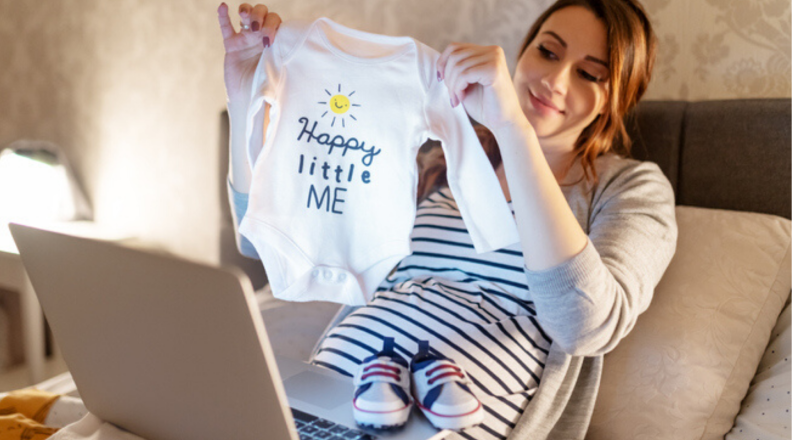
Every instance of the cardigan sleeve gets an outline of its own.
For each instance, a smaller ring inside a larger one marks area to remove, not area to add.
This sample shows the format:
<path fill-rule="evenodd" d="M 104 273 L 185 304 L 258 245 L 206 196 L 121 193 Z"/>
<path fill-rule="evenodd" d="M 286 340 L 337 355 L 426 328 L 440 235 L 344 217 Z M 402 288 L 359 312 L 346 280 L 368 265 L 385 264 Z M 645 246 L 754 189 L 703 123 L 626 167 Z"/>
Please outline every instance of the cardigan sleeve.
<path fill-rule="evenodd" d="M 673 190 L 668 180 L 657 165 L 651 162 L 630 161 L 630 165 L 623 168 L 607 181 L 601 182 L 592 202 L 587 243 L 580 253 L 557 266 L 540 271 L 532 271 L 523 266 L 530 292 L 537 308 L 537 318 L 553 341 L 567 354 L 579 356 L 597 356 L 611 351 L 633 328 L 638 316 L 648 308 L 656 287 L 674 255 L 678 233 L 675 215 L 675 202 Z"/>

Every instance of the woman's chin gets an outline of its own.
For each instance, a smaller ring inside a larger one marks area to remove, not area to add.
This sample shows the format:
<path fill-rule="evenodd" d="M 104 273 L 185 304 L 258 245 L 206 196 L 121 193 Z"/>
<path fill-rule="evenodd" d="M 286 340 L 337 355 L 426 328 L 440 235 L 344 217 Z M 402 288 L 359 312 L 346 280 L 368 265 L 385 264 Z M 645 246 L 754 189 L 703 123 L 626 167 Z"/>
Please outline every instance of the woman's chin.
<path fill-rule="evenodd" d="M 538 138 L 545 138 L 554 134 L 558 132 L 558 124 L 555 124 L 543 118 L 529 117 L 528 116 L 528 120 L 532 126 Z"/>
<path fill-rule="evenodd" d="M 563 127 L 558 124 L 546 123 L 549 121 L 536 121 L 535 123 L 529 119 L 533 127 L 535 133 L 541 145 L 544 147 L 555 149 L 559 148 L 572 150 L 575 146 L 576 141 L 581 132 L 571 130 L 567 127 Z"/>
<path fill-rule="evenodd" d="M 524 114 L 534 130 L 538 138 L 543 139 L 557 136 L 562 131 L 564 131 L 564 124 L 563 115 L 559 114 L 546 114 L 543 112 L 539 111 L 528 104 L 523 107 Z"/>

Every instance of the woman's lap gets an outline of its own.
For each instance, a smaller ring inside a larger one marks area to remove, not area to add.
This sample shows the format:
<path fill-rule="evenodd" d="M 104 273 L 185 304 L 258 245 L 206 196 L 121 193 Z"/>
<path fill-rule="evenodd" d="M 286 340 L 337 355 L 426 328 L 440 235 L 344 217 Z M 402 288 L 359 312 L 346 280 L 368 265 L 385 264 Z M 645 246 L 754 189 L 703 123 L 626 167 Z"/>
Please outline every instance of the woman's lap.
<path fill-rule="evenodd" d="M 378 292 L 369 305 L 357 309 L 330 331 L 312 361 L 346 375 L 354 375 L 358 365 L 363 359 L 380 351 L 383 337 L 394 337 L 396 344 L 396 351 L 409 361 L 417 350 L 418 340 L 428 340 L 433 351 L 454 360 L 464 368 L 473 382 L 472 388 L 486 409 L 486 420 L 480 427 L 463 431 L 463 438 L 505 438 L 538 386 L 550 342 L 542 332 L 532 315 L 510 315 L 508 305 L 501 306 L 496 302 L 471 301 L 466 296 L 425 280 L 402 283 L 388 290 Z"/>

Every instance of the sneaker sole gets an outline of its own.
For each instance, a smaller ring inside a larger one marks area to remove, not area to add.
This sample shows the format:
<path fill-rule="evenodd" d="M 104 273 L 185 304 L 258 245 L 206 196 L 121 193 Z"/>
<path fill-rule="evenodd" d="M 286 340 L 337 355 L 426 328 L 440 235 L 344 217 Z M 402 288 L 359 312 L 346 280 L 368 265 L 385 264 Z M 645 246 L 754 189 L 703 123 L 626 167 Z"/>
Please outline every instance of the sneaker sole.
<path fill-rule="evenodd" d="M 474 411 L 460 415 L 453 415 L 439 414 L 434 412 L 420 404 L 417 404 L 426 418 L 427 418 L 434 427 L 441 429 L 447 429 L 455 431 L 480 425 L 484 419 L 484 411 L 481 405 Z"/>
<path fill-rule="evenodd" d="M 389 412 L 377 412 L 367 411 L 359 409 L 353 404 L 353 415 L 356 423 L 362 426 L 377 429 L 384 429 L 384 430 L 397 428 L 405 425 L 412 408 L 412 404 L 404 408 Z"/>
<path fill-rule="evenodd" d="M 378 425 L 359 423 L 360 422 L 356 423 L 361 427 L 369 429 L 382 430 L 390 430 L 400 428 L 406 425 L 406 422 L 401 424 L 395 425 Z"/>

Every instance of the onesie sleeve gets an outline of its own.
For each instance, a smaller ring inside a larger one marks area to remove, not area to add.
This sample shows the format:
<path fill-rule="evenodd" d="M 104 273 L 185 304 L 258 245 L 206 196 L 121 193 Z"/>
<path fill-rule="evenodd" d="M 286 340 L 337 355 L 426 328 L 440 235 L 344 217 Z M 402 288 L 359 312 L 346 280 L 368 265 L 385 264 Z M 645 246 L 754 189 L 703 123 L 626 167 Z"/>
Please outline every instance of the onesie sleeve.
<path fill-rule="evenodd" d="M 239 129 L 245 131 L 245 156 L 251 172 L 264 144 L 264 115 L 263 106 L 265 101 L 271 104 L 270 119 L 274 119 L 274 115 L 277 110 L 277 92 L 284 73 L 284 67 L 289 58 L 304 40 L 310 27 L 310 23 L 302 20 L 293 20 L 281 24 L 271 46 L 264 49 L 259 59 L 253 78 L 244 126 Z M 228 195 L 233 221 L 236 242 L 238 250 L 242 255 L 255 259 L 260 259 L 252 243 L 245 237 L 239 233 L 239 227 L 247 211 L 248 203 L 248 193 L 239 191 L 231 185 L 230 179 L 227 183 Z M 274 124 L 270 124 L 267 128 L 268 132 Z M 235 130 L 232 122 L 232 134 Z"/>
<path fill-rule="evenodd" d="M 524 267 L 531 296 L 537 310 L 537 318 L 545 331 L 564 352 L 577 356 L 597 356 L 611 351 L 633 328 L 639 315 L 648 308 L 656 287 L 675 253 L 678 233 L 675 214 L 675 202 L 673 190 L 668 180 L 655 163 L 633 161 L 631 165 L 624 167 L 612 178 L 601 181 L 592 202 L 587 243 L 580 253 L 557 266 L 540 271 L 532 271 Z"/>
<path fill-rule="evenodd" d="M 263 107 L 265 101 L 272 106 L 270 118 L 273 119 L 273 114 L 278 110 L 278 90 L 285 74 L 285 67 L 293 53 L 297 50 L 304 40 L 310 27 L 310 23 L 303 20 L 293 20 L 281 23 L 270 47 L 264 48 L 257 65 L 251 87 L 251 97 L 246 120 L 246 150 L 250 166 L 254 167 L 255 161 L 263 147 Z"/>
<path fill-rule="evenodd" d="M 519 237 L 514 218 L 506 200 L 495 172 L 462 105 L 452 107 L 447 86 L 440 81 L 428 79 L 427 84 L 427 95 L 424 109 L 429 138 L 441 142 L 447 166 L 447 181 L 470 235 L 475 248 L 478 253 L 493 251 L 519 242 Z M 430 78 L 435 77 L 437 57 L 431 63 L 427 63 L 431 71 Z"/>

